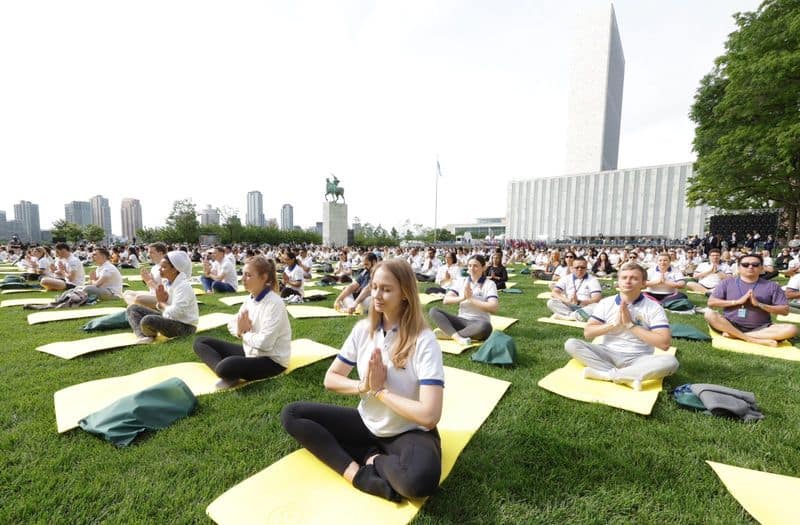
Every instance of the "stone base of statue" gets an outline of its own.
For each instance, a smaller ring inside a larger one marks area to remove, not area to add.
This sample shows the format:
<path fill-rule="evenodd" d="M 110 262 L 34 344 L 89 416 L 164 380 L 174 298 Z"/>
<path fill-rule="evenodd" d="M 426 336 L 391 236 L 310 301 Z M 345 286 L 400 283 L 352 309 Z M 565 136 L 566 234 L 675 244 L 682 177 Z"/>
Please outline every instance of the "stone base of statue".
<path fill-rule="evenodd" d="M 343 203 L 333 202 L 325 202 L 323 205 L 323 245 L 330 247 L 343 247 L 347 245 L 348 220 L 347 211 L 347 205 Z"/>

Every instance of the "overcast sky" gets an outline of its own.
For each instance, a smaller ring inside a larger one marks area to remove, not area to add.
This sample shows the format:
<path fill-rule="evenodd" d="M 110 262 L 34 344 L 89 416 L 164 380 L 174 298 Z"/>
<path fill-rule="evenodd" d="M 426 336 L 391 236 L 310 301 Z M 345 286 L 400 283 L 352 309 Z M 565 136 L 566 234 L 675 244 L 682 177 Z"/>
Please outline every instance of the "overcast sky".
<path fill-rule="evenodd" d="M 321 219 L 325 178 L 334 172 L 345 188 L 350 218 L 390 227 L 406 221 L 433 226 L 436 155 L 441 162 L 438 223 L 471 222 L 476 217 L 505 217 L 508 180 L 563 174 L 571 36 L 577 15 L 585 9 L 607 6 L 605 1 L 508 0 L 332 1 L 69 1 L 3 2 L 0 6 L 0 168 L 3 180 L 0 207 L 12 219 L 13 204 L 23 199 L 39 204 L 42 229 L 64 216 L 64 203 L 101 194 L 111 200 L 113 233 L 121 233 L 119 204 L 125 196 L 141 199 L 145 226 L 161 225 L 175 199 L 191 198 L 200 210 L 207 205 L 237 207 L 244 221 L 247 191 L 258 190 L 264 194 L 265 217 L 278 217 L 282 203 L 293 204 L 295 223 L 307 228 Z M 693 126 L 687 116 L 698 83 L 723 51 L 727 35 L 735 29 L 732 13 L 757 9 L 755 0 L 618 0 L 614 4 L 626 62 L 619 160 L 620 168 L 690 161 Z"/>

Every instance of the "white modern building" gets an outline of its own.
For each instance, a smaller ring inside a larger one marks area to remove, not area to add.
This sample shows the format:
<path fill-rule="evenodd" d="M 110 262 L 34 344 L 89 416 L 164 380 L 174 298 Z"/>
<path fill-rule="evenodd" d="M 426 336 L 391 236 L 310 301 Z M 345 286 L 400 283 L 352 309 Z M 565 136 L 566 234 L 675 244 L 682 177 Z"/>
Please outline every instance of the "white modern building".
<path fill-rule="evenodd" d="M 251 191 L 247 193 L 247 202 L 246 225 L 251 226 L 256 226 L 261 227 L 265 226 L 265 222 L 263 210 L 263 197 L 261 191 Z"/>
<path fill-rule="evenodd" d="M 204 210 L 199 213 L 201 226 L 214 225 L 219 225 L 220 220 L 219 211 L 208 204 Z"/>
<path fill-rule="evenodd" d="M 106 242 L 109 239 L 112 233 L 111 220 L 111 213 L 108 199 L 98 195 L 91 198 L 90 202 L 92 214 L 92 224 L 99 226 L 104 230 Z"/>
<path fill-rule="evenodd" d="M 690 235 L 703 233 L 706 221 L 711 214 L 711 207 L 688 207 L 686 203 L 687 180 L 692 177 L 693 163 L 676 164 L 511 181 L 508 187 L 508 238 L 534 240 L 571 239 L 605 237 L 654 237 L 679 240 Z"/>
<path fill-rule="evenodd" d="M 623 50 L 613 6 L 585 10 L 578 19 L 573 38 L 574 48 L 571 60 L 566 151 L 565 173 L 584 173 L 604 171 L 617 169 L 625 64 Z"/>
<path fill-rule="evenodd" d="M 293 224 L 293 206 L 289 204 L 284 204 L 281 209 L 281 230 L 292 230 L 294 225 Z"/>
<path fill-rule="evenodd" d="M 38 205 L 24 200 L 14 205 L 14 210 L 15 220 L 20 222 L 21 231 L 17 232 L 22 242 L 37 242 L 41 241 L 41 234 L 39 212 Z"/>
<path fill-rule="evenodd" d="M 65 221 L 82 226 L 92 224 L 92 208 L 90 202 L 86 201 L 72 201 L 72 202 L 65 204 Z"/>
<path fill-rule="evenodd" d="M 132 241 L 136 236 L 136 232 L 142 228 L 142 210 L 140 200 L 131 198 L 123 198 L 121 205 L 122 234 L 128 241 Z"/>

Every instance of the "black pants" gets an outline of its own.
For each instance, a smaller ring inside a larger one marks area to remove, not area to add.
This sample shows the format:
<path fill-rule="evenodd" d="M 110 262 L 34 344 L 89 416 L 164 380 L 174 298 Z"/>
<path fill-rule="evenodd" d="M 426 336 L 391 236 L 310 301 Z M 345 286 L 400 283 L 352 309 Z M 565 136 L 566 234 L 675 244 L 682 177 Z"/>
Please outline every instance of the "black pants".
<path fill-rule="evenodd" d="M 309 402 L 294 402 L 283 408 L 280 418 L 286 431 L 324 463 L 339 474 L 343 474 L 352 461 L 363 465 L 367 455 L 371 455 L 380 451 L 381 455 L 375 459 L 374 465 L 379 475 L 389 483 L 398 493 L 407 498 L 417 498 L 429 496 L 438 488 L 441 472 L 441 449 L 440 438 L 436 429 L 430 431 L 412 430 L 393 437 L 383 438 L 375 436 L 366 427 L 356 409 Z"/>
<path fill-rule="evenodd" d="M 457 332 L 460 336 L 478 340 L 484 340 L 490 336 L 493 330 L 490 321 L 480 320 L 468 320 L 449 313 L 438 308 L 430 308 L 429 315 L 439 328 L 450 336 Z"/>
<path fill-rule="evenodd" d="M 215 372 L 218 377 L 225 379 L 237 379 L 252 380 L 268 378 L 281 374 L 286 368 L 267 357 L 246 357 L 242 345 L 204 336 L 200 336 L 194 339 L 193 348 L 195 352 L 205 364 Z"/>
<path fill-rule="evenodd" d="M 159 334 L 163 335 L 170 338 L 190 335 L 196 332 L 196 326 L 165 318 L 160 312 L 137 304 L 127 307 L 127 316 L 129 323 L 135 334 L 139 337 L 145 336 L 154 337 Z"/>

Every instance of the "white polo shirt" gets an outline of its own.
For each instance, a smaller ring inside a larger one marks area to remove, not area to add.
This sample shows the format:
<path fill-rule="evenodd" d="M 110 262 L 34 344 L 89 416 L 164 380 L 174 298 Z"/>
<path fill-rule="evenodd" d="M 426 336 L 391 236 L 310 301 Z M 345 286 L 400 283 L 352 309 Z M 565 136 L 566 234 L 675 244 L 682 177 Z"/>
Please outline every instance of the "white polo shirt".
<path fill-rule="evenodd" d="M 579 301 L 587 301 L 594 297 L 598 294 L 602 295 L 602 287 L 597 278 L 587 273 L 583 279 L 576 278 L 575 274 L 566 275 L 560 278 L 554 287 L 564 293 L 568 298 L 572 298 L 577 290 L 577 297 Z"/>
<path fill-rule="evenodd" d="M 715 288 L 722 280 L 717 273 L 721 272 L 732 277 L 733 273 L 731 267 L 721 261 L 717 266 L 718 272 L 709 275 L 699 280 L 699 283 L 709 290 Z M 694 274 L 699 274 L 707 272 L 711 270 L 712 266 L 711 262 L 702 262 L 697 267 Z"/>
<path fill-rule="evenodd" d="M 241 306 L 237 315 L 228 324 L 229 332 L 236 337 L 238 326 L 238 316 L 246 310 L 252 323 L 251 331 L 242 334 L 243 349 L 246 357 L 268 357 L 282 366 L 288 367 L 291 351 L 291 341 L 292 333 L 286 308 L 280 296 L 267 288 L 257 297 L 249 296 Z"/>
<path fill-rule="evenodd" d="M 65 265 L 65 273 L 64 278 L 67 283 L 77 286 L 83 285 L 85 281 L 85 273 L 83 265 L 79 259 L 71 252 L 68 258 L 62 260 Z M 69 278 L 72 274 L 73 278 Z"/>
<path fill-rule="evenodd" d="M 98 280 L 105 278 L 105 281 L 103 287 L 109 290 L 114 295 L 121 298 L 122 292 L 122 277 L 118 269 L 108 260 L 105 262 L 96 269 L 95 274 Z"/>
<path fill-rule="evenodd" d="M 651 330 L 662 328 L 671 328 L 664 310 L 659 303 L 640 295 L 632 304 L 628 305 L 631 320 L 636 325 Z M 604 344 L 619 352 L 635 354 L 654 353 L 654 347 L 646 343 L 634 335 L 631 330 L 623 327 L 619 327 L 602 338 Z M 610 296 L 600 301 L 592 312 L 591 318 L 605 324 L 615 324 L 619 318 L 620 295 Z"/>
<path fill-rule="evenodd" d="M 795 292 L 800 291 L 800 272 L 791 277 L 788 283 L 784 289 Z"/>
<path fill-rule="evenodd" d="M 238 283 L 238 277 L 236 273 L 235 266 L 228 257 L 224 257 L 221 263 L 217 264 L 217 269 L 213 272 L 220 276 L 219 280 L 231 286 L 236 290 Z"/>
<path fill-rule="evenodd" d="M 285 267 L 284 272 L 288 277 L 289 281 L 299 281 L 301 285 L 297 286 L 286 285 L 287 287 L 295 290 L 299 292 L 302 297 L 304 293 L 304 272 L 302 268 L 298 263 L 290 267 L 288 266 Z"/>
<path fill-rule="evenodd" d="M 463 298 L 465 286 L 471 286 L 473 297 L 486 303 L 490 298 L 498 299 L 498 293 L 494 281 L 481 277 L 477 282 L 473 282 L 470 276 L 459 280 L 450 287 L 447 293 L 456 295 Z M 459 311 L 458 316 L 468 320 L 490 320 L 490 314 L 480 309 L 471 303 L 463 302 L 459 304 Z"/>
<path fill-rule="evenodd" d="M 413 400 L 419 400 L 420 385 L 436 385 L 444 387 L 444 374 L 441 349 L 431 329 L 426 329 L 417 336 L 416 345 L 403 369 L 395 368 L 390 357 L 397 333 L 396 329 L 385 332 L 380 326 L 371 337 L 369 319 L 363 319 L 354 326 L 337 357 L 346 364 L 357 367 L 359 378 L 366 378 L 369 367 L 369 363 L 373 350 L 378 347 L 381 351 L 383 363 L 387 368 L 386 388 L 392 393 Z M 429 430 L 401 416 L 373 396 L 364 393 L 358 406 L 358 411 L 364 423 L 373 434 L 380 437 L 391 437 L 414 429 Z"/>
<path fill-rule="evenodd" d="M 681 282 L 685 282 L 685 277 L 681 271 L 671 266 L 668 268 L 664 280 L 676 283 Z M 676 290 L 665 285 L 655 285 L 647 288 L 647 291 L 660 294 L 667 293 L 672 293 Z M 659 266 L 654 267 L 649 269 L 647 273 L 647 280 L 650 281 L 660 280 L 662 274 Z"/>

